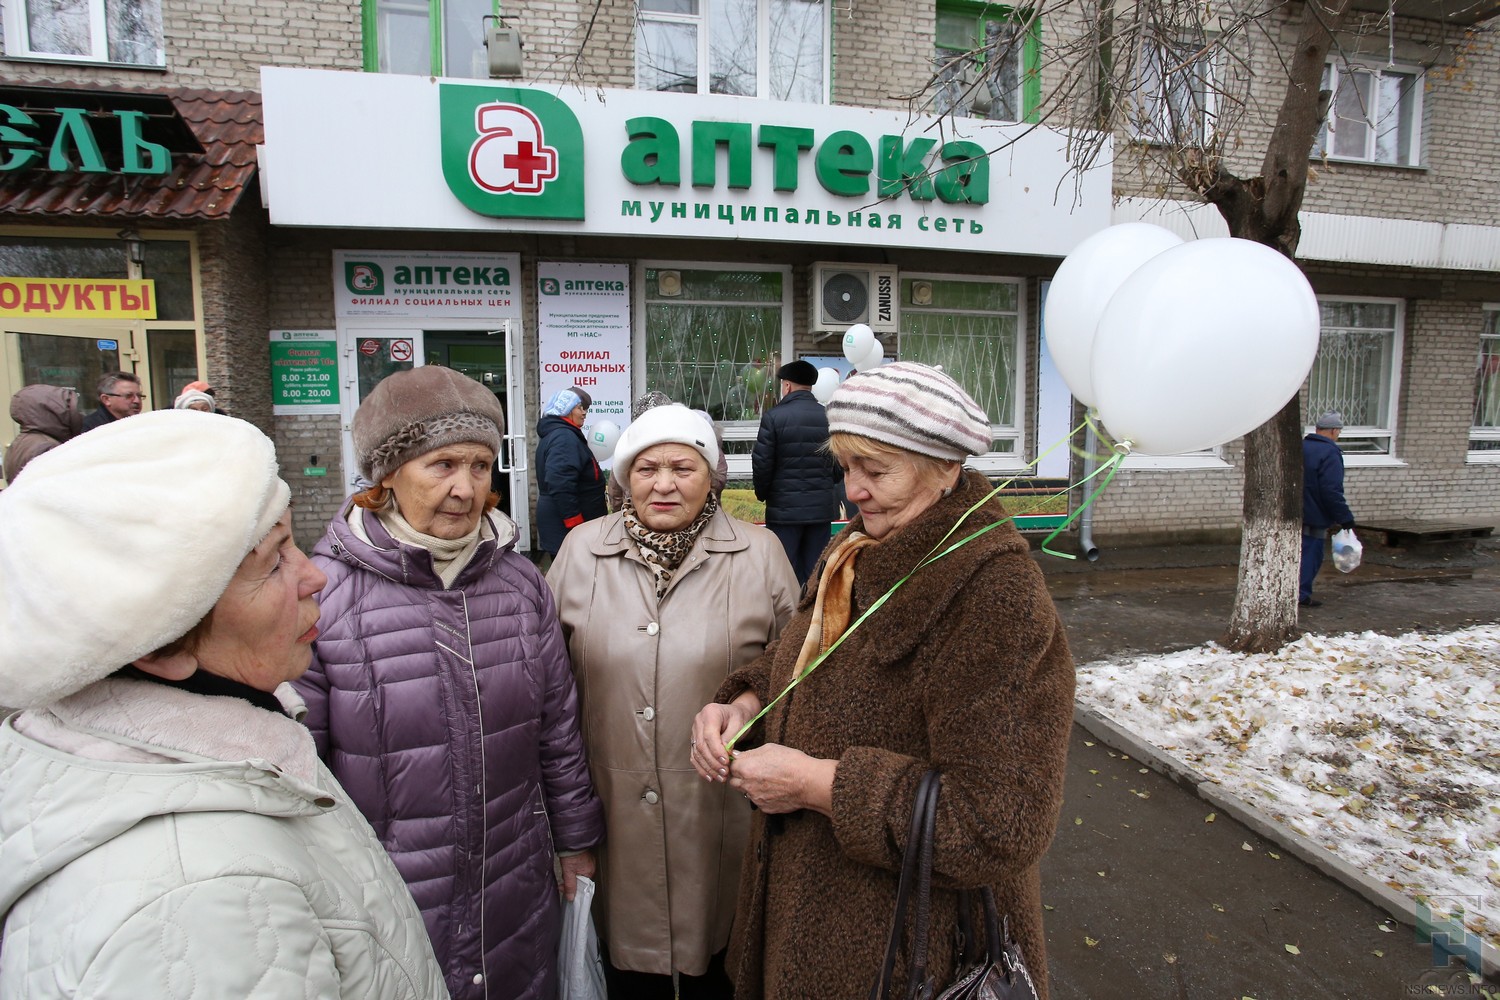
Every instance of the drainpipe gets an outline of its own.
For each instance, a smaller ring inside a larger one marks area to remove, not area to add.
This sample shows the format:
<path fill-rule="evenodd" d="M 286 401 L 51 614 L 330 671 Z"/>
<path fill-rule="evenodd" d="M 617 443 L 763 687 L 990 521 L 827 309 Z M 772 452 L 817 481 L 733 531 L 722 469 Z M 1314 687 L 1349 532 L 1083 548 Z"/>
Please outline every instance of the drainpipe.
<path fill-rule="evenodd" d="M 1096 562 L 1101 554 L 1093 537 L 1092 525 L 1093 517 L 1093 505 L 1091 504 L 1080 513 L 1079 522 L 1079 549 L 1088 562 Z M 1082 475 L 1085 480 L 1094 472 L 1097 466 L 1096 456 L 1099 445 L 1093 426 L 1088 425 L 1085 436 Z M 1091 490 L 1094 484 L 1090 480 L 1085 487 L 1085 493 Z"/>

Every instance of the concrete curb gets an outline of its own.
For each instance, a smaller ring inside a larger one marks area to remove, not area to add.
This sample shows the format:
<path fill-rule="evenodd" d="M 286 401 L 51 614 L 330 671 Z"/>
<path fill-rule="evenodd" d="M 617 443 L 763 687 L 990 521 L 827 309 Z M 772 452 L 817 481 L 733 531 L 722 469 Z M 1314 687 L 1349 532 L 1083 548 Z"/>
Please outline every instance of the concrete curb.
<path fill-rule="evenodd" d="M 1414 928 L 1420 923 L 1415 901 L 1351 865 L 1325 848 L 1264 813 L 1182 761 L 1148 743 L 1101 714 L 1075 702 L 1074 721 L 1101 742 L 1139 761 L 1193 792 L 1200 798 L 1311 866 L 1338 881 L 1399 921 Z M 1481 972 L 1486 976 L 1500 976 L 1500 950 L 1481 939 L 1480 944 Z"/>

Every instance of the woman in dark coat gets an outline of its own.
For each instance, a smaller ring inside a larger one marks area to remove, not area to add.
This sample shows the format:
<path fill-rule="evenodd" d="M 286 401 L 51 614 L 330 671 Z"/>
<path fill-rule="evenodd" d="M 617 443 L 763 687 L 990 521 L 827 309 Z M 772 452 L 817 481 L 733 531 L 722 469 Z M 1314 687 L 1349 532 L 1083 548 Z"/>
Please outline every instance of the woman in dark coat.
<path fill-rule="evenodd" d="M 537 522 L 540 547 L 555 556 L 568 532 L 579 524 L 606 515 L 606 476 L 591 452 L 581 429 L 592 401 L 585 391 L 577 386 L 554 393 L 549 399 L 536 428 L 538 440 L 536 463 L 538 482 Z"/>
<path fill-rule="evenodd" d="M 982 501 L 991 488 L 984 476 L 960 468 L 965 456 L 987 451 L 991 431 L 985 414 L 950 377 L 926 366 L 898 362 L 852 377 L 835 393 L 828 407 L 832 445 L 859 515 L 828 551 L 792 622 L 765 655 L 731 676 L 694 722 L 691 759 L 701 775 L 741 791 L 757 806 L 728 959 L 737 999 L 866 996 L 880 969 L 917 783 L 929 768 L 944 775 L 936 826 L 929 969 L 940 985 L 954 975 L 957 889 L 990 886 L 1019 943 L 1043 1000 L 1048 995 L 1038 865 L 1053 835 L 1061 801 L 1074 683 L 1073 665 L 1059 619 L 1026 543 L 1008 522 L 921 569 L 924 559 L 1006 516 L 997 500 Z M 877 599 L 915 573 L 789 696 L 775 705 L 730 756 L 724 745 Z M 898 965 L 895 995 L 905 995 L 905 964 Z"/>
<path fill-rule="evenodd" d="M 313 560 L 327 575 L 314 663 L 298 683 L 318 750 L 376 832 L 417 901 L 454 1000 L 554 1000 L 561 919 L 553 853 L 559 854 L 563 894 L 572 898 L 577 876 L 594 874 L 593 848 L 603 840 L 603 814 L 586 765 L 574 681 L 550 590 L 532 563 L 514 550 L 517 526 L 498 510 L 489 488 L 504 419 L 493 392 L 450 368 L 426 366 L 390 375 L 360 404 L 351 427 L 362 475 L 377 485 L 351 498 L 314 549 Z"/>

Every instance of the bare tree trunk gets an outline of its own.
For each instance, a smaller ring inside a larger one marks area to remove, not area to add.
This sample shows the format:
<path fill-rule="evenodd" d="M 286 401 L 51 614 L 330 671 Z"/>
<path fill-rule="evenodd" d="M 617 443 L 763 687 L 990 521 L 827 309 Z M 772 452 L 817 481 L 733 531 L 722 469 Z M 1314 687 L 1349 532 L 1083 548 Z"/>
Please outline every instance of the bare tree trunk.
<path fill-rule="evenodd" d="M 1300 563 L 1302 479 L 1300 402 L 1295 396 L 1271 421 L 1247 435 L 1240 566 L 1235 602 L 1222 644 L 1233 650 L 1263 652 L 1277 649 L 1298 636 L 1296 595 Z M 1219 163 L 1188 159 L 1182 176 L 1222 212 L 1232 236 L 1258 241 L 1293 259 L 1301 236 L 1298 215 L 1304 196 L 1312 146 L 1326 110 L 1326 95 L 1320 94 L 1323 65 L 1350 0 L 1306 0 L 1297 42 L 1289 57 L 1287 87 L 1259 177 L 1243 180 L 1222 170 Z"/>
<path fill-rule="evenodd" d="M 1301 426 L 1299 402 L 1295 397 L 1271 420 L 1247 435 L 1246 446 L 1242 539 L 1236 599 L 1222 644 L 1235 651 L 1262 652 L 1276 650 L 1297 635 L 1297 592 L 1301 542 Z"/>

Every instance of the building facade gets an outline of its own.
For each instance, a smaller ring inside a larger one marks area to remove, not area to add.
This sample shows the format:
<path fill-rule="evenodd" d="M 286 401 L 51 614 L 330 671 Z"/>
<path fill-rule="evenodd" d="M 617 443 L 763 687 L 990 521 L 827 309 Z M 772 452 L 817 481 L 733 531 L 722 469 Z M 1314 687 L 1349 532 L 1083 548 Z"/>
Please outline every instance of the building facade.
<path fill-rule="evenodd" d="M 734 476 L 748 476 L 748 452 L 780 362 L 797 356 L 846 371 L 840 335 L 852 322 L 869 322 L 890 357 L 945 365 L 990 412 L 995 444 L 976 465 L 993 476 L 1077 482 L 1082 461 L 1064 444 L 1082 417 L 1047 358 L 1041 319 L 1050 277 L 1072 246 L 1113 222 L 1149 220 L 1190 238 L 1225 234 L 1219 217 L 1154 172 L 1152 151 L 1217 112 L 1211 94 L 1235 94 L 1244 112 L 1231 168 L 1254 175 L 1284 86 L 1276 47 L 1295 37 L 1299 10 L 1278 11 L 1222 65 L 1143 48 L 1133 69 L 1137 111 L 1110 134 L 1084 136 L 1056 111 L 1079 71 L 1064 55 L 1084 33 L 1068 7 L 1036 20 L 1017 9 L 952 0 L 923 4 L 837 0 L 541 0 L 494 9 L 487 2 L 192 4 L 163 0 L 92 0 L 91 17 L 69 25 L 50 0 L 6 0 L 0 106 L 9 161 L 0 177 L 0 367 L 9 392 L 31 381 L 87 382 L 115 366 L 140 372 L 157 407 L 197 376 L 217 386 L 221 404 L 272 433 L 295 498 L 298 537 L 309 543 L 356 483 L 346 426 L 361 396 L 387 373 L 424 362 L 451 365 L 492 387 L 508 412 L 506 505 L 521 523 L 530 522 L 532 430 L 549 391 L 578 380 L 596 396 L 591 421 L 627 422 L 630 399 L 650 387 L 709 412 L 721 423 Z M 1500 60 L 1483 35 L 1432 16 L 1353 15 L 1327 79 L 1334 98 L 1304 207 L 1299 259 L 1321 301 L 1323 332 L 1303 411 L 1342 410 L 1351 502 L 1358 517 L 1434 516 L 1500 523 L 1500 193 L 1479 167 L 1498 146 Z M 1237 441 L 1193 456 L 1131 456 L 1091 512 L 1102 543 L 1232 539 L 1240 524 L 1242 445 Z M 149 279 L 155 312 L 102 311 L 100 286 Z M 503 63 L 508 29 L 525 41 L 521 75 L 490 79 L 491 57 Z M 1098 155 L 1080 171 L 1075 151 L 1086 142 Z"/>

